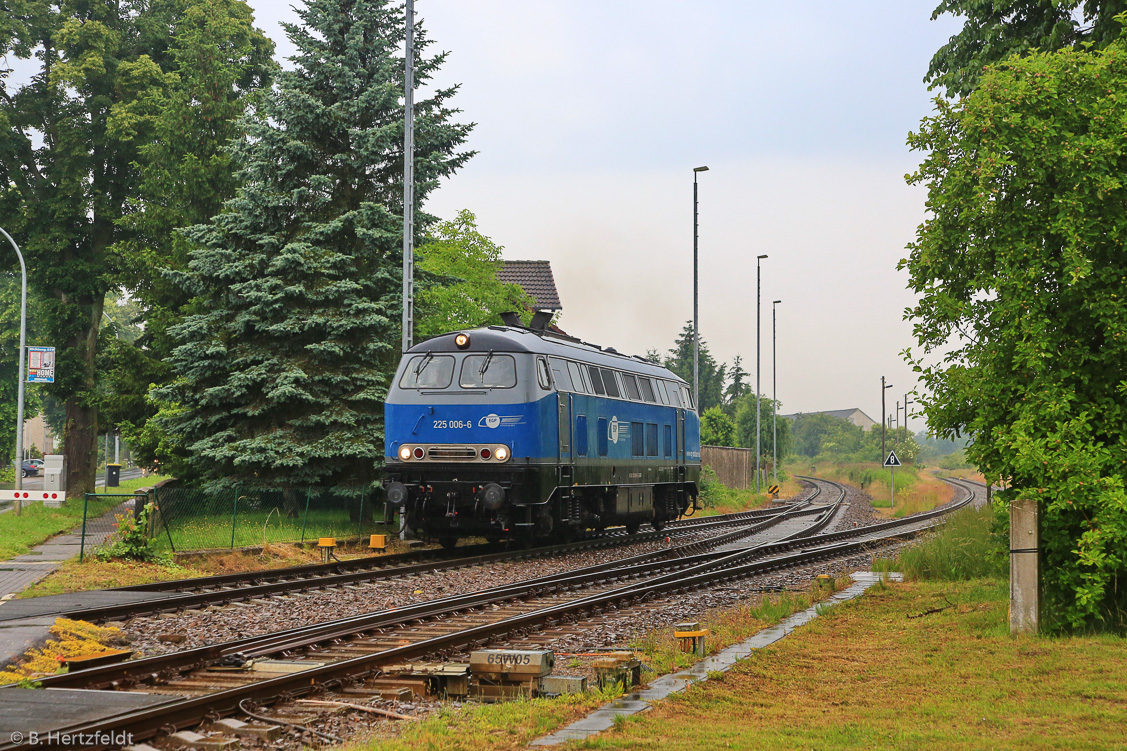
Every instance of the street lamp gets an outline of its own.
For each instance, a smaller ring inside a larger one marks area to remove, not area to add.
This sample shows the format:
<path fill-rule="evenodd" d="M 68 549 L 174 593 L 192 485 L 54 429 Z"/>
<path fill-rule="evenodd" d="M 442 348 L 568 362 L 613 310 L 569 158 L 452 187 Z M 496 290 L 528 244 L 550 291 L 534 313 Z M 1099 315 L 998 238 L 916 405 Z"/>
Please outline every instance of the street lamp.
<path fill-rule="evenodd" d="M 697 174 L 710 170 L 707 166 L 693 167 L 693 221 L 694 225 L 693 252 L 693 392 L 698 414 L 700 413 L 699 372 L 699 345 L 698 296 L 698 191 Z"/>
<path fill-rule="evenodd" d="M 414 246 L 413 242 L 414 222 L 414 101 L 413 97 L 414 75 L 413 55 L 414 51 L 414 21 L 413 0 L 405 0 L 405 74 L 404 97 L 404 161 L 403 208 L 401 349 L 405 354 L 413 345 L 414 310 L 413 260 Z"/>
<path fill-rule="evenodd" d="M 760 476 L 761 454 L 760 445 L 761 441 L 760 434 L 761 417 L 760 386 L 760 294 L 761 287 L 760 278 L 760 261 L 769 257 L 765 254 L 757 255 L 757 297 L 756 320 L 756 427 L 756 493 L 760 493 Z"/>
<path fill-rule="evenodd" d="M 16 422 L 16 457 L 14 479 L 14 490 L 22 490 L 23 421 L 25 394 L 25 351 L 26 337 L 27 275 L 25 262 L 19 247 L 11 236 L 0 227 L 0 232 L 7 238 L 15 251 L 19 260 L 21 269 L 21 308 L 17 376 L 18 380 Z M 18 516 L 22 510 L 22 501 L 17 497 L 14 502 L 15 511 Z"/>
<path fill-rule="evenodd" d="M 885 384 L 885 376 L 881 376 L 882 386 L 882 393 L 881 397 L 882 401 L 882 421 L 882 439 L 881 463 L 883 464 L 887 456 L 885 452 L 886 448 L 885 439 L 886 424 L 885 401 L 885 392 L 887 389 L 892 387 L 892 384 Z"/>
<path fill-rule="evenodd" d="M 777 483 L 777 410 L 778 406 L 777 395 L 777 357 L 776 342 L 777 340 L 776 307 L 782 300 L 774 300 L 772 304 L 773 333 L 772 342 L 773 386 L 773 473 L 774 479 Z"/>

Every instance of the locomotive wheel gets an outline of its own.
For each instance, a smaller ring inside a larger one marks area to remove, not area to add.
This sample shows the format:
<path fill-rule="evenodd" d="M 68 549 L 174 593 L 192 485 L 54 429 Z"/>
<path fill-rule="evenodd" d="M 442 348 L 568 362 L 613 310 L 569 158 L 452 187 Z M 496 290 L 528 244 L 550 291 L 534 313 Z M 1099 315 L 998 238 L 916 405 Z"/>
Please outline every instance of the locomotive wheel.
<path fill-rule="evenodd" d="M 664 528 L 665 524 L 665 520 L 656 517 L 652 520 L 651 524 L 654 530 L 660 532 Z"/>
<path fill-rule="evenodd" d="M 628 534 L 633 535 L 637 533 L 640 528 L 640 524 L 635 522 L 636 523 L 629 523 L 624 526 Z"/>
<path fill-rule="evenodd" d="M 457 544 L 458 538 L 451 536 L 442 536 L 438 541 L 443 548 L 449 551 L 454 550 Z"/>

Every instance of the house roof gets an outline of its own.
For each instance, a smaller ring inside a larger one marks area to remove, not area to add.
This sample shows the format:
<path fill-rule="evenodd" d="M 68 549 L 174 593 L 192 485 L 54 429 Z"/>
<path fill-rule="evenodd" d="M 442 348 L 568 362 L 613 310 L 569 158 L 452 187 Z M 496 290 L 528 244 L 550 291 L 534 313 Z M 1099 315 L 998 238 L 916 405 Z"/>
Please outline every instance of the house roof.
<path fill-rule="evenodd" d="M 834 410 L 830 410 L 818 412 L 805 413 L 810 415 L 815 414 L 824 414 L 858 424 L 858 416 L 864 419 L 861 421 L 868 425 L 877 425 L 879 423 L 871 418 L 859 408 L 850 408 L 852 409 Z M 796 419 L 799 415 L 804 413 L 792 413 L 794 414 L 779 415 L 779 417 L 792 420 Z"/>
<path fill-rule="evenodd" d="M 562 311 L 562 304 L 557 291 L 549 261 L 533 260 L 504 260 L 498 276 L 501 282 L 519 284 L 535 301 L 537 309 L 557 312 Z"/>

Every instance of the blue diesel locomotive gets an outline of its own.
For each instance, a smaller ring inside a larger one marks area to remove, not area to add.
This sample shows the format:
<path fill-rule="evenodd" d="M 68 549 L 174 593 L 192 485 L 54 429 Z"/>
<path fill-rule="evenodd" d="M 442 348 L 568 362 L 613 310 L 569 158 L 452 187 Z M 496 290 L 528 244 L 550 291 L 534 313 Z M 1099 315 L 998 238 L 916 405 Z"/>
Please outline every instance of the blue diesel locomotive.
<path fill-rule="evenodd" d="M 508 325 L 444 334 L 416 345 L 402 359 L 386 401 L 386 498 L 415 532 L 452 548 L 459 537 L 480 536 L 490 540 L 556 537 L 564 539 L 581 530 L 623 525 L 632 533 L 647 522 L 657 530 L 695 505 L 700 471 L 699 423 L 688 384 L 667 369 L 639 358 L 625 356 L 549 330 Z"/>

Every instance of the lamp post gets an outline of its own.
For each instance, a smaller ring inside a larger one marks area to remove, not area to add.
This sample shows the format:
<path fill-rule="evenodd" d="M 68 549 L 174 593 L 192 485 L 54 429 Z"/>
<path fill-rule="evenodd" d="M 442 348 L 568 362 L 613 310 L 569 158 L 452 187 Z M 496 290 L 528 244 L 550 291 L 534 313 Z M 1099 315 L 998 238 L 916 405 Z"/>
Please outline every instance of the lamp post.
<path fill-rule="evenodd" d="M 402 352 L 406 352 L 411 348 L 413 341 L 413 242 L 414 216 L 414 124 L 413 79 L 414 21 L 413 0 L 405 0 L 405 18 L 406 36 L 405 40 L 404 137 L 403 227 L 402 274 Z"/>
<path fill-rule="evenodd" d="M 756 494 L 760 492 L 761 443 L 760 432 L 761 427 L 760 376 L 760 306 L 761 288 L 760 261 L 769 257 L 765 254 L 757 255 L 757 296 L 756 319 L 756 438 Z"/>
<path fill-rule="evenodd" d="M 27 275 L 25 262 L 19 247 L 12 237 L 0 227 L 0 231 L 12 246 L 18 257 L 21 269 L 21 304 L 18 357 L 17 376 L 18 380 L 16 422 L 16 455 L 14 479 L 14 490 L 22 490 L 23 419 L 25 395 L 25 353 L 26 337 Z M 20 515 L 22 511 L 22 501 L 17 497 L 14 502 L 15 514 Z"/>
<path fill-rule="evenodd" d="M 772 322 L 773 326 L 772 347 L 773 383 L 773 410 L 772 414 L 773 420 L 773 478 L 777 483 L 777 409 L 778 405 L 777 396 L 777 350 L 776 346 L 777 338 L 776 307 L 782 300 L 774 300 L 772 303 Z"/>
<path fill-rule="evenodd" d="M 884 375 L 881 377 L 882 387 L 882 392 L 881 396 L 882 404 L 882 421 L 881 419 L 882 428 L 881 447 L 882 447 L 880 460 L 882 465 L 887 456 L 886 451 L 885 435 L 886 427 L 885 398 L 885 391 L 893 386 L 890 384 L 886 384 Z"/>
<path fill-rule="evenodd" d="M 697 175 L 710 169 L 706 166 L 701 166 L 693 169 L 693 304 L 693 393 L 698 414 L 700 413 L 699 372 L 699 345 L 698 296 L 698 188 Z"/>

